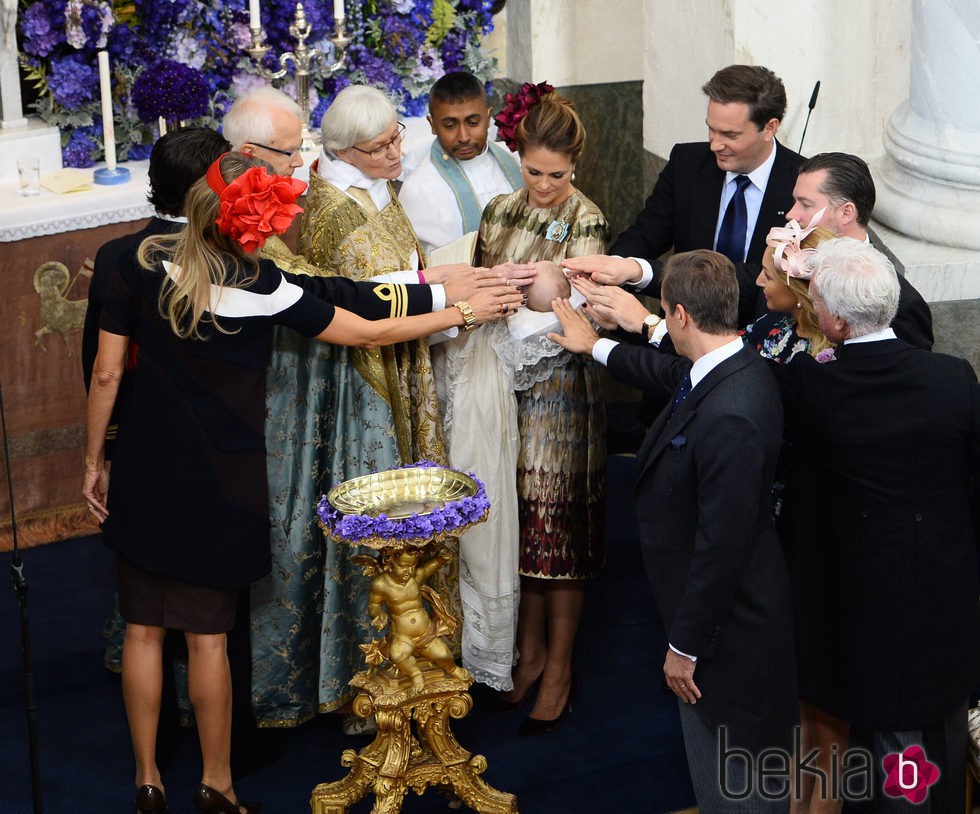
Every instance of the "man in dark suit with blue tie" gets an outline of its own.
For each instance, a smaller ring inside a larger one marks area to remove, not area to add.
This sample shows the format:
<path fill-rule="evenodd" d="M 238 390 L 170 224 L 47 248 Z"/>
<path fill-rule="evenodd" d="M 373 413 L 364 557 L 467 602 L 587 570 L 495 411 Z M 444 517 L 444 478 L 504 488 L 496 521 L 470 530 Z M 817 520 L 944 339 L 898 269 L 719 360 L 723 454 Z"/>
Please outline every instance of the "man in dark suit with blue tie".
<path fill-rule="evenodd" d="M 776 141 L 775 135 L 786 110 L 786 93 L 781 79 L 763 66 L 734 65 L 721 69 L 701 88 L 708 97 L 706 121 L 709 141 L 675 145 L 651 195 L 636 220 L 610 247 L 610 256 L 596 255 L 566 260 L 561 265 L 570 270 L 591 274 L 593 281 L 606 285 L 630 285 L 642 293 L 658 296 L 663 265 L 659 257 L 672 248 L 676 252 L 713 248 L 729 257 L 736 264 L 741 295 L 739 326 L 747 325 L 757 315 L 760 304 L 756 282 L 769 228 L 785 223 L 785 213 L 793 206 L 793 188 L 802 157 Z"/>
<path fill-rule="evenodd" d="M 788 755 L 798 711 L 789 576 L 773 525 L 770 492 L 782 436 L 782 411 L 776 382 L 758 353 L 745 347 L 737 333 L 737 285 L 733 263 L 716 252 L 702 250 L 674 255 L 665 265 L 661 296 L 677 355 L 598 338 L 587 318 L 564 301 L 554 302 L 565 336 L 548 336 L 572 352 L 590 353 L 621 379 L 642 388 L 656 382 L 674 391 L 673 399 L 652 425 L 637 456 L 636 501 L 643 555 L 669 641 L 664 664 L 665 682 L 678 698 L 690 771 L 701 811 L 787 811 L 789 795 L 788 781 L 766 787 L 773 800 L 759 794 L 754 762 L 763 750 L 779 749 Z M 743 750 L 737 760 L 730 759 L 733 746 Z"/>

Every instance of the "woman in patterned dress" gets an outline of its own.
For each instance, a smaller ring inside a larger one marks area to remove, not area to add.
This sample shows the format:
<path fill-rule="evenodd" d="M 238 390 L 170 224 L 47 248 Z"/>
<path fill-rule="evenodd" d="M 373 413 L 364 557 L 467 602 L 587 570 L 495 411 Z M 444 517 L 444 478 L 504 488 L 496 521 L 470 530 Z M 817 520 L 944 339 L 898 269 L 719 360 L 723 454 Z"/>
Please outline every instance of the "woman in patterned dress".
<path fill-rule="evenodd" d="M 516 394 L 519 435 L 517 482 L 520 537 L 519 564 L 521 591 L 517 635 L 519 658 L 513 677 L 514 689 L 500 697 L 503 703 L 518 706 L 537 688 L 536 702 L 521 731 L 529 735 L 558 727 L 569 707 L 573 688 L 572 651 L 584 596 L 584 580 L 596 576 L 603 562 L 602 536 L 605 489 L 605 413 L 600 384 L 600 372 L 593 360 L 571 355 L 555 345 L 536 363 L 542 375 Z M 585 143 L 585 130 L 571 102 L 547 88 L 517 125 L 513 140 L 520 157 L 525 188 L 493 199 L 485 209 L 479 231 L 476 263 L 492 267 L 508 261 L 558 263 L 565 258 L 604 252 L 608 238 L 608 224 L 598 207 L 572 185 L 575 165 Z"/>

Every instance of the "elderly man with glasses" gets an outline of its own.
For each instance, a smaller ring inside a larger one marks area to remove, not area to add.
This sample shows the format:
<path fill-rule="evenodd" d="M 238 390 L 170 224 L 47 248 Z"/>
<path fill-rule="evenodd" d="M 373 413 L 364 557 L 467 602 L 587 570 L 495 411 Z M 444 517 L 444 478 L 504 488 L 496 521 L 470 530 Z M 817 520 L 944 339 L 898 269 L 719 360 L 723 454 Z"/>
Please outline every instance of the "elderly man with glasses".
<path fill-rule="evenodd" d="M 379 350 L 350 351 L 309 342 L 284 329 L 276 334 L 268 378 L 266 431 L 272 536 L 273 574 L 252 588 L 253 704 L 261 726 L 295 726 L 319 713 L 341 709 L 351 695 L 347 682 L 361 665 L 358 643 L 372 638 L 367 611 L 367 583 L 349 563 L 348 552 L 324 544 L 314 511 L 321 494 L 341 480 L 423 459 L 447 462 L 426 340 Z M 388 183 L 401 173 L 401 126 L 389 101 L 376 89 L 352 86 L 339 93 L 323 120 L 324 152 L 313 166 L 297 256 L 278 237 L 268 240 L 261 253 L 288 271 L 318 275 L 339 275 L 376 282 L 378 296 L 390 302 L 392 317 L 405 314 L 413 283 L 431 283 L 433 310 L 467 299 L 477 286 L 499 281 L 468 266 L 424 267 L 425 256 Z M 300 111 L 296 103 L 280 91 L 268 87 L 255 90 L 237 100 L 224 119 L 222 130 L 235 148 L 268 162 L 278 174 L 290 176 L 302 164 Z M 507 269 L 513 285 L 525 284 L 518 270 Z"/>

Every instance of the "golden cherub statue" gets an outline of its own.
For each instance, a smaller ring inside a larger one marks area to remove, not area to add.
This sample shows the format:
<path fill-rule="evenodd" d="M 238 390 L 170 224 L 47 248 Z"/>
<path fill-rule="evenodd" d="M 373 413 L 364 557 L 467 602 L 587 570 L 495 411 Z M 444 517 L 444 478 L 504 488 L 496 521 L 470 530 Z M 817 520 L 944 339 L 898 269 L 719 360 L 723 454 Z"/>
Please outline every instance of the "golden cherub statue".
<path fill-rule="evenodd" d="M 450 648 L 443 635 L 452 635 L 458 623 L 448 611 L 438 593 L 425 584 L 425 580 L 453 556 L 449 550 L 441 547 L 432 558 L 422 561 L 423 550 L 416 547 L 384 549 L 378 559 L 368 556 L 356 558 L 365 566 L 365 575 L 372 577 L 368 606 L 372 625 L 380 631 L 388 626 L 388 637 L 361 646 L 369 664 L 375 667 L 386 659 L 409 678 L 415 692 L 424 689 L 424 676 L 416 657 L 426 658 L 449 675 L 469 684 L 473 679 L 468 671 L 456 664 Z M 429 602 L 435 618 L 429 616 L 423 604 L 423 598 Z"/>

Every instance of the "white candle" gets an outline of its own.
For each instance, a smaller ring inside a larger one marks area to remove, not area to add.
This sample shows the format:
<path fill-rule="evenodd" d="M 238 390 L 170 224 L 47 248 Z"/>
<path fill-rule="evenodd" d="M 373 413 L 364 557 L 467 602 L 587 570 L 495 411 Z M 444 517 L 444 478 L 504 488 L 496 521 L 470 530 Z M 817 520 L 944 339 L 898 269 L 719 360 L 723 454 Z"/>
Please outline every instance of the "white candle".
<path fill-rule="evenodd" d="M 260 0 L 249 0 L 250 27 L 253 29 L 261 28 L 260 11 Z"/>
<path fill-rule="evenodd" d="M 98 54 L 98 58 L 100 81 L 101 105 L 103 125 L 103 133 L 106 167 L 110 172 L 115 171 L 117 164 L 114 137 L 114 128 L 111 89 L 109 67 L 109 56 L 106 50 L 100 50 Z"/>
<path fill-rule="evenodd" d="M 345 15 L 344 10 L 344 0 L 334 0 L 334 16 L 335 20 L 343 19 Z"/>

